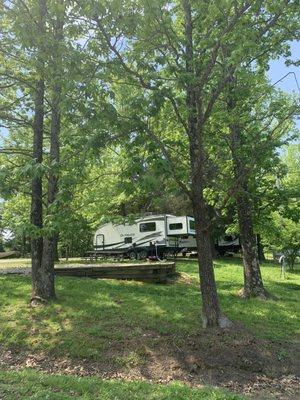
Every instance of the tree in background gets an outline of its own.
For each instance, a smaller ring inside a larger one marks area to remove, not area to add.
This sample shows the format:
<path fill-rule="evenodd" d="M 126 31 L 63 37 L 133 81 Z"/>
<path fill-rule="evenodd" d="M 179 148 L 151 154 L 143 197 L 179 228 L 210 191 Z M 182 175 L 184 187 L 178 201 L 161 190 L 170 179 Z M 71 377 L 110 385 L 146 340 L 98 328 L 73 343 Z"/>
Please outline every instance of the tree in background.
<path fill-rule="evenodd" d="M 1 77 L 5 91 L 2 95 L 4 107 L 2 109 L 1 118 L 10 130 L 16 129 L 20 132 L 27 133 L 32 132 L 32 145 L 20 150 L 20 136 L 16 148 L 5 150 L 7 154 L 22 154 L 27 156 L 30 160 L 24 168 L 31 177 L 31 225 L 26 227 L 30 231 L 31 243 L 32 273 L 32 301 L 47 300 L 55 298 L 54 279 L 54 252 L 57 229 L 51 217 L 54 210 L 58 189 L 59 149 L 59 143 L 61 112 L 61 97 L 64 84 L 62 60 L 62 54 L 67 53 L 67 47 L 63 41 L 63 23 L 65 12 L 66 2 L 40 0 L 36 3 L 19 1 L 4 5 L 5 12 L 1 22 L 4 29 L 4 44 L 1 49 L 4 65 Z M 47 190 L 46 203 L 43 196 Z M 45 156 L 46 149 L 49 149 L 49 155 Z M 48 187 L 45 191 L 42 186 Z"/>
<path fill-rule="evenodd" d="M 290 144 L 286 149 L 284 156 L 282 158 L 282 162 L 285 167 L 285 172 L 282 173 L 281 177 L 277 176 L 276 180 L 279 202 L 277 207 L 266 214 L 263 219 L 264 223 L 261 227 L 261 231 L 263 243 L 267 246 L 268 250 L 275 254 L 281 253 L 285 254 L 289 266 L 292 270 L 296 259 L 299 255 L 300 247 L 300 238 L 299 234 L 300 230 L 300 214 L 299 210 L 300 194 L 299 190 L 300 186 L 300 177 L 299 173 L 300 163 L 300 144 Z"/>
<path fill-rule="evenodd" d="M 287 137 L 283 138 L 289 130 L 293 116 L 298 105 L 292 102 L 288 102 L 284 97 L 280 98 L 274 91 L 261 81 L 259 71 L 254 72 L 243 69 L 231 77 L 227 100 L 229 117 L 230 147 L 232 162 L 234 187 L 233 196 L 236 202 L 244 265 L 244 286 L 241 292 L 243 297 L 258 296 L 262 298 L 269 297 L 263 285 L 260 269 L 257 248 L 257 238 L 255 232 L 254 198 L 256 194 L 257 181 L 276 168 L 278 162 L 277 149 Z"/>

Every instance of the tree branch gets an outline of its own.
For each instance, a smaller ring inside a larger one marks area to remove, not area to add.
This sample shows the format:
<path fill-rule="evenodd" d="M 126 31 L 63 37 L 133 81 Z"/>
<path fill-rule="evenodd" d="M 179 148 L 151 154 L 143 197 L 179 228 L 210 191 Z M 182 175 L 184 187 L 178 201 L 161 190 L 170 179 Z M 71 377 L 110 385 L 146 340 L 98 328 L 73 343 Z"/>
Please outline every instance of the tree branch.
<path fill-rule="evenodd" d="M 0 154 L 23 155 L 27 157 L 28 157 L 32 158 L 32 154 L 30 150 L 25 149 L 11 148 L 0 148 Z"/>
<path fill-rule="evenodd" d="M 176 167 L 170 155 L 165 146 L 161 141 L 155 134 L 148 124 L 147 128 L 147 132 L 154 142 L 158 145 L 169 164 L 171 172 L 175 181 L 176 181 L 179 186 L 188 197 L 191 198 L 191 192 L 188 188 L 179 178 L 176 173 Z"/>

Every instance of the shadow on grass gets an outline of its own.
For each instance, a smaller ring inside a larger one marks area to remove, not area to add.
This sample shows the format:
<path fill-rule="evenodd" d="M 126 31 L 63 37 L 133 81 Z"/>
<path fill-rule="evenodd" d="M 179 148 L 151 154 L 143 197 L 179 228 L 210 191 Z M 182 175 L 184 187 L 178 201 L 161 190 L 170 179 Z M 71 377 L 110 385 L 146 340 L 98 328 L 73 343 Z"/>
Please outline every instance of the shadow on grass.
<path fill-rule="evenodd" d="M 179 269 L 192 277 L 188 283 L 177 278 L 172 284 L 164 285 L 146 284 L 134 281 L 96 280 L 86 278 L 58 277 L 56 281 L 57 300 L 47 306 L 33 309 L 29 307 L 30 278 L 13 276 L 0 277 L 0 300 L 1 304 L 0 325 L 0 343 L 6 347 L 48 354 L 60 358 L 65 357 L 90 363 L 102 363 L 106 371 L 110 366 L 127 370 L 138 369 L 144 378 L 151 379 L 156 375 L 171 373 L 180 380 L 183 374 L 190 376 L 191 368 L 195 368 L 195 364 L 214 365 L 220 360 L 220 365 L 232 368 L 250 368 L 243 364 L 248 358 L 258 371 L 259 363 L 263 356 L 261 346 L 251 347 L 251 353 L 247 352 L 249 341 L 244 343 L 241 337 L 211 335 L 202 331 L 200 316 L 201 304 L 198 282 L 194 275 L 198 273 L 197 263 L 179 265 Z M 217 270 L 219 297 L 223 312 L 233 321 L 240 321 L 255 334 L 264 338 L 277 339 L 293 339 L 298 328 L 296 317 L 299 305 L 295 300 L 298 294 L 292 282 L 277 282 L 267 279 L 267 289 L 282 297 L 277 301 L 270 300 L 266 302 L 255 299 L 245 300 L 238 298 L 235 294 L 241 285 L 242 277 L 240 265 L 231 262 L 231 265 L 221 265 Z M 269 351 L 265 357 L 268 365 L 272 365 L 272 355 Z M 274 276 L 272 267 L 266 270 L 267 276 Z M 204 370 L 206 374 L 214 374 L 214 367 Z M 224 382 L 231 379 L 226 373 L 222 378 Z"/>
<path fill-rule="evenodd" d="M 173 284 L 165 285 L 145 284 L 132 281 L 98 280 L 71 277 L 57 278 L 57 301 L 47 307 L 31 309 L 28 304 L 30 289 L 30 279 L 25 277 L 2 277 L 0 298 L 2 306 L 0 321 L 2 328 L 0 335 L 1 343 L 7 342 L 20 347 L 43 349 L 73 356 L 98 357 L 102 350 L 110 346 L 108 339 L 118 342 L 122 346 L 131 338 L 141 338 L 143 334 L 152 336 L 153 342 L 161 335 L 174 335 L 180 341 L 188 335 L 195 335 L 201 332 L 200 312 L 201 304 L 197 280 L 192 280 L 189 284 L 175 280 Z M 294 319 L 297 309 L 295 283 L 273 282 L 268 289 L 272 292 L 278 292 L 281 297 L 279 301 L 271 301 L 264 302 L 254 299 L 246 301 L 237 297 L 236 292 L 241 287 L 240 280 L 228 280 L 218 281 L 219 296 L 223 311 L 230 319 L 240 321 L 262 337 L 291 338 L 297 329 Z M 294 292 L 292 298 L 289 292 Z"/>
<path fill-rule="evenodd" d="M 172 399 L 181 400 L 185 399 L 194 400 L 236 400 L 243 398 L 227 391 L 207 387 L 197 388 L 191 388 L 178 382 L 173 382 L 167 385 L 157 384 L 135 380 L 135 381 L 102 380 L 97 378 L 89 377 L 82 377 L 62 375 L 49 375 L 38 373 L 27 369 L 20 371 L 0 371 L 0 390 L 7 400 L 12 400 L 31 397 L 34 392 L 34 399 L 45 399 L 70 400 L 75 398 L 85 400 L 99 399 L 130 400 L 143 400 Z"/>
<path fill-rule="evenodd" d="M 291 283 L 283 281 L 281 282 L 276 282 L 272 284 L 275 285 L 275 286 L 283 288 L 287 290 L 291 290 L 295 291 L 300 290 L 300 284 Z"/>

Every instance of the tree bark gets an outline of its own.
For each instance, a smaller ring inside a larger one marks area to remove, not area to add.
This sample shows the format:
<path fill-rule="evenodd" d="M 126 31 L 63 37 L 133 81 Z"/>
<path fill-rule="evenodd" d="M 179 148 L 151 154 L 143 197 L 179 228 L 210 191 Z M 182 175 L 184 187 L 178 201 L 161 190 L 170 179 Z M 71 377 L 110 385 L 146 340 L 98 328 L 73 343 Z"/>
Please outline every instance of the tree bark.
<path fill-rule="evenodd" d="M 240 293 L 244 298 L 255 297 L 267 298 L 268 294 L 264 287 L 261 274 L 257 250 L 256 235 L 255 237 L 253 226 L 252 209 L 252 205 L 249 192 L 248 193 L 247 171 L 245 170 L 244 163 L 240 154 L 242 154 L 240 134 L 239 128 L 235 125 L 231 125 L 231 147 L 234 172 L 234 179 L 236 184 L 235 189 L 235 197 L 237 209 L 239 227 L 242 249 L 244 269 L 244 287 Z"/>
<path fill-rule="evenodd" d="M 206 204 L 203 193 L 205 185 L 205 154 L 203 136 L 203 126 L 201 102 L 200 96 L 196 84 L 197 78 L 194 66 L 193 39 L 193 27 L 191 7 L 189 0 L 182 0 L 185 19 L 185 34 L 186 48 L 185 53 L 187 78 L 186 89 L 186 103 L 188 114 L 188 132 L 190 147 L 191 183 L 192 184 L 191 197 L 195 220 L 196 239 L 197 245 L 199 268 L 200 286 L 202 298 L 202 319 L 204 328 L 218 326 L 224 327 L 232 324 L 227 318 L 222 316 L 219 304 L 215 280 L 211 247 L 211 241 L 209 229 L 210 223 L 209 211 Z"/>
<path fill-rule="evenodd" d="M 55 210 L 55 202 L 57 198 L 59 173 L 60 149 L 60 139 L 59 139 L 61 127 L 61 107 L 62 79 L 62 64 L 61 43 L 63 36 L 63 17 L 58 14 L 54 29 L 54 42 L 52 60 L 52 68 L 53 72 L 52 83 L 53 81 L 52 90 L 50 140 L 50 170 L 48 180 L 47 212 L 50 214 L 50 217 L 54 218 Z M 44 238 L 42 263 L 43 269 L 47 275 L 51 285 L 48 286 L 47 298 L 55 298 L 54 275 L 54 270 L 55 258 L 57 254 L 57 245 L 58 233 L 56 229 L 49 235 L 49 234 Z"/>
<path fill-rule="evenodd" d="M 264 261 L 266 260 L 264 252 L 264 247 L 261 241 L 261 237 L 260 234 L 257 234 L 257 244 L 258 258 L 260 262 Z"/>
<path fill-rule="evenodd" d="M 31 223 L 35 229 L 31 239 L 31 252 L 32 274 L 32 298 L 44 298 L 44 288 L 47 284 L 47 280 L 43 273 L 42 268 L 43 240 L 41 230 L 43 226 L 42 186 L 42 177 L 40 171 L 35 172 L 32 182 L 31 188 L 32 192 L 31 199 Z M 37 70 L 39 78 L 36 84 L 33 135 L 33 158 L 37 168 L 42 165 L 43 157 L 43 141 L 44 119 L 44 105 L 45 87 L 44 76 L 45 64 L 43 46 L 41 43 L 43 40 L 45 32 L 45 25 L 46 5 L 45 0 L 39 0 L 39 19 L 38 23 L 39 27 L 40 35 L 38 42 Z"/>
<path fill-rule="evenodd" d="M 209 218 L 207 218 L 207 209 L 202 190 L 196 191 L 199 187 L 199 183 L 193 182 L 195 189 L 193 197 L 193 205 L 195 221 L 196 237 L 197 248 L 199 267 L 200 286 L 202 298 L 202 313 L 203 327 L 211 327 L 220 325 L 221 313 L 218 299 L 213 266 L 213 261 L 211 249 L 211 240 L 210 233 L 208 228 L 209 224 Z"/>
<path fill-rule="evenodd" d="M 218 253 L 216 249 L 215 243 L 215 239 L 212 234 L 210 234 L 210 238 L 211 248 L 212 258 L 214 259 L 218 258 Z"/>
<path fill-rule="evenodd" d="M 258 257 L 257 248 L 256 237 L 253 230 L 253 224 L 251 212 L 251 204 L 249 200 L 248 195 L 245 191 L 245 187 L 237 193 L 236 198 L 239 226 L 243 256 L 244 270 L 244 287 L 240 294 L 244 297 L 256 297 L 267 298 L 268 296 L 263 284 Z"/>
<path fill-rule="evenodd" d="M 26 239 L 26 235 L 25 232 L 22 232 L 22 238 L 21 253 L 22 257 L 26 257 L 27 243 Z"/>
<path fill-rule="evenodd" d="M 234 196 L 236 203 L 243 258 L 244 270 L 244 286 L 240 293 L 241 296 L 246 298 L 255 297 L 267 298 L 268 294 L 264 287 L 261 274 L 257 250 L 256 237 L 254 233 L 252 213 L 252 204 L 250 194 L 248 189 L 249 173 L 245 161 L 245 156 L 247 148 L 243 141 L 241 133 L 242 128 L 235 122 L 229 124 L 230 134 L 230 145 L 233 167 L 233 172 L 235 185 Z M 235 96 L 236 78 L 232 72 L 228 86 L 227 108 L 230 116 L 234 113 L 238 114 Z"/>

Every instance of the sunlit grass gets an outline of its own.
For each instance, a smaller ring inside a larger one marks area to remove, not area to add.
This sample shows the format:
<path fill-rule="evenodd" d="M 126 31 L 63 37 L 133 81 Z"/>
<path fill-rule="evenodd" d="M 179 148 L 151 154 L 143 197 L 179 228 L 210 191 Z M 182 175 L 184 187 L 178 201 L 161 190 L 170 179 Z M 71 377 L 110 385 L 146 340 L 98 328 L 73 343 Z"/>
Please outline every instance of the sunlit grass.
<path fill-rule="evenodd" d="M 300 310 L 299 297 L 300 291 L 300 271 L 299 264 L 294 272 L 286 271 L 285 278 L 282 278 L 280 274 L 280 268 L 278 264 L 271 262 L 264 263 L 261 268 L 263 280 L 266 288 L 275 298 L 267 301 L 256 299 L 245 300 L 241 299 L 237 296 L 237 292 L 243 286 L 243 272 L 241 260 L 235 259 L 224 259 L 215 261 L 215 272 L 220 299 L 223 311 L 232 320 L 237 321 L 241 321 L 257 335 L 264 338 L 275 339 L 295 340 L 296 335 L 300 333 L 300 326 L 297 320 Z M 191 263 L 187 262 L 179 265 L 180 270 L 191 275 L 195 282 L 198 280 L 198 267 L 196 262 Z"/>
<path fill-rule="evenodd" d="M 80 377 L 47 375 L 27 370 L 19 372 L 0 372 L 0 397 L 7 400 L 13 400 L 17 399 L 28 400 L 30 399 L 41 400 L 49 399 L 54 400 L 67 400 L 71 399 L 92 400 L 181 400 L 236 400 L 245 398 L 222 390 L 207 387 L 201 388 L 191 388 L 187 386 L 176 382 L 168 385 L 151 384 L 143 381 L 135 381 L 131 382 L 112 380 L 102 380 L 95 378 L 86 378 Z"/>
<path fill-rule="evenodd" d="M 66 277 L 58 277 L 56 281 L 57 300 L 46 307 L 38 308 L 29 308 L 30 277 L 12 276 L 0 276 L 0 301 L 1 305 L 0 324 L 0 343 L 6 347 L 22 348 L 73 357 L 82 357 L 101 360 L 110 346 L 123 340 L 138 338 L 145 333 L 153 332 L 159 335 L 170 334 L 179 342 L 183 341 L 188 334 L 197 334 L 201 329 L 200 313 L 201 307 L 198 286 L 198 269 L 196 261 L 177 262 L 177 269 L 184 277 L 168 285 L 149 284 L 132 281 L 100 280 Z M 263 265 L 262 272 L 266 288 L 276 296 L 276 300 L 261 301 L 257 299 L 243 300 L 235 295 L 242 285 L 243 273 L 240 260 L 229 259 L 215 261 L 215 271 L 222 310 L 231 320 L 241 322 L 257 336 L 270 339 L 294 341 L 299 330 L 299 324 L 296 317 L 300 313 L 299 292 L 300 274 L 287 272 L 285 279 L 280 278 L 279 267 L 270 263 Z"/>

